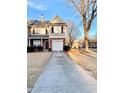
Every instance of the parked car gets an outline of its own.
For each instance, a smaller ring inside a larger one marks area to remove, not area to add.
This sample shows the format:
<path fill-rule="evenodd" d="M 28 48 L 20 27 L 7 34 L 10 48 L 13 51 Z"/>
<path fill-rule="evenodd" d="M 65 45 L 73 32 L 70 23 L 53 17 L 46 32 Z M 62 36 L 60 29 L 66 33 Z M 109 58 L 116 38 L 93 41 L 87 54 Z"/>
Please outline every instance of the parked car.
<path fill-rule="evenodd" d="M 89 45 L 88 48 L 97 48 L 97 45 Z M 85 45 L 82 45 L 82 48 L 85 48 Z"/>
<path fill-rule="evenodd" d="M 93 48 L 97 48 L 97 45 L 94 45 Z"/>

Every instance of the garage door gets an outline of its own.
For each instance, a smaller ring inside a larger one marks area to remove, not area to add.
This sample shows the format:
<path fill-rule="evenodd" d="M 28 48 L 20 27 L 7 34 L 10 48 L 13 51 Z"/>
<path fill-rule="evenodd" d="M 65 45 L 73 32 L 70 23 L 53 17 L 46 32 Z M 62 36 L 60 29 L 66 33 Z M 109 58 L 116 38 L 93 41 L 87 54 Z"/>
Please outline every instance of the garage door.
<path fill-rule="evenodd" d="M 63 40 L 52 40 L 52 51 L 63 51 Z"/>

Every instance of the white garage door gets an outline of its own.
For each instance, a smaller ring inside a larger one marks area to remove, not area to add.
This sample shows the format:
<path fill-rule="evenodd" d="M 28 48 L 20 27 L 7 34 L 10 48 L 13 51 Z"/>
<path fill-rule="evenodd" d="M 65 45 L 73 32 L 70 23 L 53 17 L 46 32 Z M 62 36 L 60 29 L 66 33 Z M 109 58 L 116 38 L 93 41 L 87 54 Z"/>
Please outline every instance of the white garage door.
<path fill-rule="evenodd" d="M 63 51 L 63 40 L 52 40 L 52 51 Z"/>

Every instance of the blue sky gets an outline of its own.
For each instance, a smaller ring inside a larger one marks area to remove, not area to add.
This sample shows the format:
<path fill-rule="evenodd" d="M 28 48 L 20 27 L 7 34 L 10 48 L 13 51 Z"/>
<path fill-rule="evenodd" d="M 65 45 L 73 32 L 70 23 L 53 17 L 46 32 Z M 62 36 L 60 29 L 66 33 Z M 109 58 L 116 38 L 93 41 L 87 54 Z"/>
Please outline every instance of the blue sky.
<path fill-rule="evenodd" d="M 80 36 L 78 37 L 83 37 L 83 28 L 81 23 L 81 19 L 80 15 L 76 11 L 71 5 L 67 3 L 67 0 L 28 0 L 27 3 L 27 18 L 30 19 L 34 19 L 39 20 L 42 13 L 43 14 L 44 14 L 46 20 L 51 20 L 54 16 L 58 15 L 59 16 L 65 21 L 71 20 L 75 22 L 75 23 L 79 29 L 80 33 Z M 92 24 L 89 34 L 90 37 L 94 36 L 95 33 L 96 35 L 97 25 L 97 18 L 95 18 Z"/>

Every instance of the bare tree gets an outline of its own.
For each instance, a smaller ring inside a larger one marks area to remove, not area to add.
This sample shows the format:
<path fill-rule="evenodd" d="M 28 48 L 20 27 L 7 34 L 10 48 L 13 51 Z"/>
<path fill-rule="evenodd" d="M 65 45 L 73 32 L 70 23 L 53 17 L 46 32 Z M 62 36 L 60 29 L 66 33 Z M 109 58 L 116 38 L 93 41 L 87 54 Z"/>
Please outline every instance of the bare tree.
<path fill-rule="evenodd" d="M 96 43 L 97 41 L 97 34 L 96 34 L 92 36 L 91 41 L 91 42 Z"/>
<path fill-rule="evenodd" d="M 88 46 L 88 33 L 90 29 L 91 25 L 91 23 L 92 23 L 94 18 L 96 17 L 97 13 L 97 4 L 96 0 L 68 0 L 76 9 L 78 11 L 82 18 L 83 29 L 84 31 L 84 36 L 85 50 L 87 53 L 89 51 Z"/>
<path fill-rule="evenodd" d="M 82 46 L 84 41 L 83 39 L 79 39 L 78 44 L 79 42 L 79 46 Z"/>
<path fill-rule="evenodd" d="M 70 21 L 67 21 L 68 28 L 67 29 L 68 36 L 69 42 L 70 47 L 72 47 L 73 44 L 76 38 L 78 37 L 79 31 L 77 27 L 74 23 L 75 22 L 73 22 L 69 20 Z"/>

